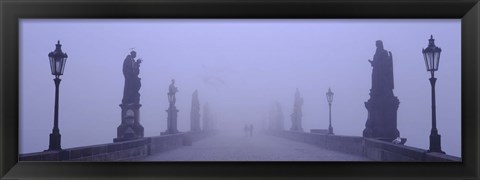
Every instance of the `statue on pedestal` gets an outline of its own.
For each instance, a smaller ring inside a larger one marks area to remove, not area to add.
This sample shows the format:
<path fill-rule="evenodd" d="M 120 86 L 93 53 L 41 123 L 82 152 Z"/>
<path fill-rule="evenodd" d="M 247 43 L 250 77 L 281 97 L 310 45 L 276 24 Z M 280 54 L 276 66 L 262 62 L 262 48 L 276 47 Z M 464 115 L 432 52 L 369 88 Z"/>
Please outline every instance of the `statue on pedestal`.
<path fill-rule="evenodd" d="M 368 60 L 373 68 L 372 73 L 372 87 L 370 91 L 370 99 L 364 104 L 368 111 L 368 116 L 363 135 L 365 137 L 375 138 L 388 141 L 390 142 L 400 136 L 400 134 L 397 128 L 397 112 L 399 105 L 399 100 L 393 93 L 394 86 L 392 53 L 385 50 L 382 41 L 378 40 L 376 43 L 376 51 L 373 60 Z"/>
<path fill-rule="evenodd" d="M 123 74 L 125 79 L 124 90 L 122 101 L 122 104 L 118 105 L 121 107 L 121 125 L 117 129 L 117 138 L 114 139 L 114 142 L 117 142 L 135 139 L 142 138 L 144 137 L 144 129 L 139 120 L 140 114 L 138 109 L 142 106 L 139 103 L 140 99 L 140 95 L 139 91 L 141 86 L 141 80 L 138 76 L 140 71 L 139 68 L 142 61 L 141 59 L 135 60 L 136 55 L 136 51 L 131 51 L 129 55 L 128 54 L 123 63 Z"/>
<path fill-rule="evenodd" d="M 192 95 L 192 101 L 190 117 L 191 119 L 191 131 L 200 131 L 200 104 L 198 96 L 198 92 L 196 89 L 195 91 Z"/>
<path fill-rule="evenodd" d="M 180 132 L 177 129 L 177 115 L 179 110 L 177 108 L 176 110 L 175 104 L 176 100 L 175 93 L 178 92 L 178 88 L 174 86 L 175 81 L 176 80 L 172 79 L 167 95 L 169 103 L 169 108 L 166 110 L 167 114 L 167 130 L 160 135 L 173 134 Z"/>
<path fill-rule="evenodd" d="M 142 61 L 142 59 L 135 60 L 136 55 L 136 51 L 131 51 L 130 55 L 129 56 L 128 54 L 123 63 L 123 73 L 125 80 L 123 97 L 122 102 L 122 104 L 139 103 L 140 96 L 139 92 L 141 85 L 141 80 L 138 76 L 140 72 L 139 66 Z"/>
<path fill-rule="evenodd" d="M 293 131 L 298 131 L 303 132 L 302 123 L 302 111 L 303 99 L 300 95 L 298 88 L 297 87 L 295 94 L 294 105 L 294 109 L 292 114 L 291 115 L 292 126 L 290 130 Z"/>

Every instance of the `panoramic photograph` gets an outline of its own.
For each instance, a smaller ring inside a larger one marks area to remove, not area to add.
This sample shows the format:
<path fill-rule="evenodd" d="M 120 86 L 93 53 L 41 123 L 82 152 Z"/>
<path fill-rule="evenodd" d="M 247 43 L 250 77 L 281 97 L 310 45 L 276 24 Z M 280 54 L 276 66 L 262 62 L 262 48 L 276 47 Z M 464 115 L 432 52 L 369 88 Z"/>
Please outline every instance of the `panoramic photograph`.
<path fill-rule="evenodd" d="M 346 161 L 412 161 L 417 162 L 462 161 L 461 72 L 461 19 L 19 19 L 19 161 Z"/>

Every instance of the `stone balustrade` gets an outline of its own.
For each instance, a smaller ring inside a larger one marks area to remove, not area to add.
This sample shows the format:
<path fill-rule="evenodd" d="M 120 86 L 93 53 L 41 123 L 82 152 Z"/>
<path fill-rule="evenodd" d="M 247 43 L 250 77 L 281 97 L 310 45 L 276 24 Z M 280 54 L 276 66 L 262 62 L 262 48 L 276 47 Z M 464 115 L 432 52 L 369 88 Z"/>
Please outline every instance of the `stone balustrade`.
<path fill-rule="evenodd" d="M 396 144 L 379 140 L 357 136 L 328 135 L 317 133 L 311 133 L 287 131 L 267 131 L 268 134 L 296 141 L 304 142 L 310 144 L 316 145 L 323 148 L 335 151 L 367 157 L 373 161 L 455 161 L 460 162 L 461 158 L 449 155 L 438 153 L 428 153 L 426 150 L 408 146 Z"/>
<path fill-rule="evenodd" d="M 135 140 L 120 142 L 95 145 L 65 149 L 61 151 L 49 151 L 24 154 L 20 154 L 19 161 L 123 161 L 139 159 L 152 154 L 164 152 L 184 146 L 190 145 L 194 142 L 213 134 L 213 132 L 188 132 L 184 133 L 180 133 L 169 135 L 165 135 L 152 137 L 148 137 Z"/>

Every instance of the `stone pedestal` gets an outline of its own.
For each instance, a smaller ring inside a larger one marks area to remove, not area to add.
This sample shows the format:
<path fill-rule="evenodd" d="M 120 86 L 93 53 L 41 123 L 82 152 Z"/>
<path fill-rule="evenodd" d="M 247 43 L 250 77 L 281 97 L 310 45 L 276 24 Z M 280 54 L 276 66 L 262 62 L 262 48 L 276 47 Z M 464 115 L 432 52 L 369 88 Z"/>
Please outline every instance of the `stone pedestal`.
<path fill-rule="evenodd" d="M 290 129 L 292 131 L 304 132 L 303 131 L 303 129 L 301 123 L 301 115 L 294 113 L 291 115 L 292 121 L 292 125 Z"/>
<path fill-rule="evenodd" d="M 392 95 L 393 96 L 380 98 L 372 97 L 365 103 L 365 107 L 367 108 L 368 112 L 368 118 L 366 123 L 366 127 L 363 132 L 363 137 L 368 137 L 380 139 L 387 141 L 391 141 L 395 139 L 400 136 L 400 134 L 397 128 L 397 110 L 399 106 L 399 102 L 398 98 Z"/>
<path fill-rule="evenodd" d="M 177 109 L 176 109 L 175 105 L 170 105 L 168 109 L 166 111 L 168 115 L 167 116 L 167 129 L 166 131 L 161 133 L 161 135 L 172 134 L 178 133 L 179 132 L 177 129 L 177 114 L 179 110 Z"/>
<path fill-rule="evenodd" d="M 136 139 L 145 137 L 144 136 L 144 130 L 143 126 L 139 123 L 140 117 L 139 109 L 141 106 L 141 104 L 136 104 L 130 103 L 132 104 L 120 104 L 121 110 L 121 118 L 122 120 L 120 126 L 118 126 L 117 131 L 117 138 L 112 139 L 114 142 L 118 142 Z"/>

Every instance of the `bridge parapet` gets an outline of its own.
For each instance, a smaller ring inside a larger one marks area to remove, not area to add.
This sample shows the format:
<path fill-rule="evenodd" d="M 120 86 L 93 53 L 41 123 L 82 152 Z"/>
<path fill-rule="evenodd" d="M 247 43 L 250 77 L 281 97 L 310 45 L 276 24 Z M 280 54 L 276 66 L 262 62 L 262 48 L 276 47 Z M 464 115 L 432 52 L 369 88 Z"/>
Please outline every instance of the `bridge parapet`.
<path fill-rule="evenodd" d="M 24 154 L 20 154 L 19 159 L 21 161 L 122 161 L 139 159 L 152 154 L 164 152 L 184 146 L 191 145 L 192 141 L 197 141 L 210 135 L 214 132 L 187 132 L 185 133 L 180 133 L 169 135 L 165 135 L 152 137 L 148 137 L 135 140 L 89 146 L 64 149 L 60 151 L 48 151 Z"/>
<path fill-rule="evenodd" d="M 310 144 L 316 145 L 326 149 L 367 157 L 373 161 L 461 161 L 461 158 L 449 155 L 437 153 L 428 153 L 427 150 L 403 145 L 395 144 L 379 140 L 357 136 L 328 135 L 324 134 L 300 132 L 284 131 L 269 131 L 266 133 L 273 135 L 296 141 L 304 142 Z"/>

